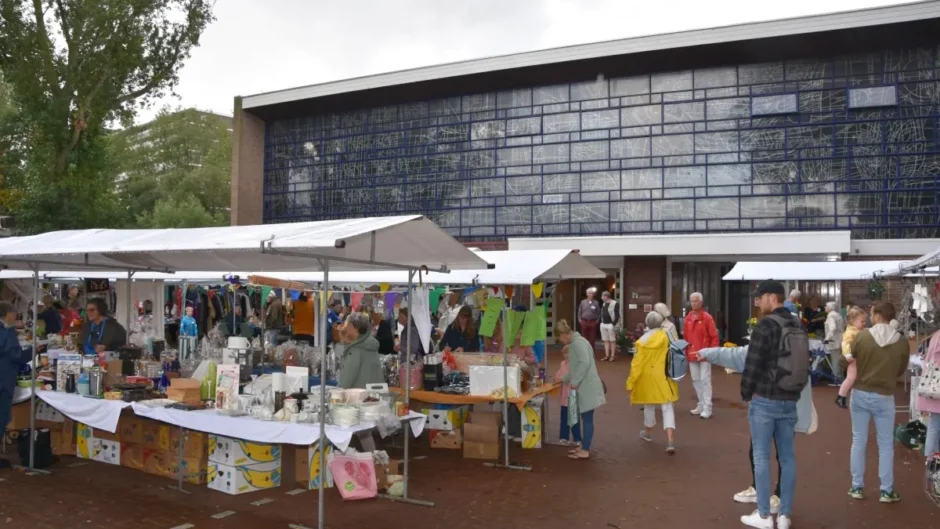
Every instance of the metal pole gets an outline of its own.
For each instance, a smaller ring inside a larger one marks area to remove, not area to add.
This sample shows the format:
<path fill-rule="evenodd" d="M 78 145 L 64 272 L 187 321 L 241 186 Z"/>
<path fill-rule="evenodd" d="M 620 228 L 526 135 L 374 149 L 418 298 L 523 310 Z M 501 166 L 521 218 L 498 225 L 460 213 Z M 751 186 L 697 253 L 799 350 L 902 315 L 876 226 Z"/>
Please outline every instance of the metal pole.
<path fill-rule="evenodd" d="M 327 339 L 327 333 L 331 332 L 325 317 L 326 311 L 321 309 L 318 324 L 324 329 L 320 339 L 322 350 L 320 369 L 320 434 L 318 443 L 320 462 L 320 469 L 318 497 L 318 529 L 325 529 L 325 491 L 327 479 L 326 474 L 326 447 L 325 424 L 326 400 L 326 364 L 328 352 Z M 327 298 L 330 286 L 329 281 L 329 260 L 322 260 L 321 265 L 323 272 L 323 282 L 320 307 L 324 310 L 328 302 Z"/>
<path fill-rule="evenodd" d="M 406 302 L 407 304 L 408 317 L 405 330 L 406 342 L 405 347 L 402 348 L 406 358 L 405 383 L 405 405 L 410 412 L 411 359 L 410 353 L 413 336 L 411 330 L 413 318 L 412 305 L 413 287 L 414 269 L 408 271 L 408 294 Z M 406 424 L 404 435 L 404 468 L 403 497 L 408 499 L 409 461 L 409 442 L 408 427 Z"/>
<path fill-rule="evenodd" d="M 508 310 L 504 302 L 502 310 L 502 330 L 503 338 L 502 342 L 503 364 L 503 377 L 504 381 L 503 394 L 503 419 L 504 439 L 505 459 L 504 464 L 507 469 L 510 465 L 509 456 L 509 435 L 508 424 L 509 420 L 508 415 L 508 351 L 507 349 L 509 336 L 508 331 L 509 323 L 507 319 Z"/>
<path fill-rule="evenodd" d="M 132 278 L 134 274 L 134 271 L 128 270 L 127 280 L 126 285 L 126 301 L 127 303 L 125 313 L 126 311 L 125 329 L 129 337 L 131 330 L 131 325 L 132 307 L 131 309 L 132 297 L 131 293 L 132 287 Z"/>
<path fill-rule="evenodd" d="M 32 342 L 32 361 L 30 397 L 30 432 L 29 469 L 35 471 L 35 430 L 36 382 L 38 366 L 37 358 L 38 338 L 38 305 L 40 293 L 39 272 L 39 265 L 35 263 L 33 267 L 34 275 L 33 323 Z"/>

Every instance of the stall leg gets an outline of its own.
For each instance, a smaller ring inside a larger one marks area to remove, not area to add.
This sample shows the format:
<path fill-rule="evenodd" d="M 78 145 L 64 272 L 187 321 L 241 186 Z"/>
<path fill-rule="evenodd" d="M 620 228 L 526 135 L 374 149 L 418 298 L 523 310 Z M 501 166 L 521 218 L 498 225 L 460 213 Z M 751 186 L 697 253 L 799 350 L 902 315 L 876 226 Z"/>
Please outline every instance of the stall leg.
<path fill-rule="evenodd" d="M 406 358 L 405 381 L 399 381 L 404 384 L 406 406 L 410 409 L 410 381 L 411 361 L 410 348 L 412 341 L 411 322 L 414 317 L 412 310 L 412 300 L 414 293 L 413 286 L 414 270 L 408 270 L 408 293 L 406 302 L 409 320 L 406 326 L 406 341 L 400 346 Z M 410 425 L 404 424 L 404 454 L 403 497 L 396 497 L 385 494 L 378 495 L 378 497 L 392 501 L 427 507 L 434 507 L 435 503 L 409 498 L 409 457 Z"/>
<path fill-rule="evenodd" d="M 508 394 L 508 346 L 507 342 L 509 338 L 508 333 L 508 323 L 506 317 L 508 308 L 504 306 L 502 309 L 502 331 L 504 335 L 502 342 L 504 386 L 502 407 L 503 423 L 504 455 L 504 464 L 488 462 L 483 465 L 492 468 L 499 468 L 511 470 L 528 471 L 532 471 L 531 466 L 515 464 L 510 464 L 509 435 L 509 418 L 508 411 L 509 407 Z"/>
<path fill-rule="evenodd" d="M 178 455 L 177 468 L 177 486 L 168 486 L 168 488 L 187 494 L 191 493 L 183 489 L 183 448 L 185 441 L 183 426 L 179 426 L 179 438 L 177 454 Z"/>
<path fill-rule="evenodd" d="M 322 327 L 323 331 L 320 337 L 320 343 L 322 350 L 320 369 L 320 431 L 318 444 L 320 459 L 320 486 L 318 492 L 318 529 L 325 529 L 325 486 L 327 482 L 326 473 L 326 447 L 325 424 L 326 396 L 325 388 L 326 384 L 326 367 L 328 350 L 327 341 L 327 333 L 331 332 L 325 317 L 328 300 L 327 298 L 330 286 L 329 279 L 329 260 L 321 260 L 321 266 L 323 273 L 323 281 L 319 315 L 316 327 Z"/>
<path fill-rule="evenodd" d="M 29 470 L 28 475 L 33 475 L 37 474 L 48 475 L 52 472 L 35 468 L 35 419 L 36 397 L 37 359 L 38 337 L 37 333 L 38 325 L 38 305 L 40 292 L 39 271 L 39 264 L 33 264 L 34 280 L 33 315 L 32 350 L 32 373 L 30 393 L 30 445 L 28 466 L 24 467 L 18 465 L 18 468 L 25 468 Z"/>

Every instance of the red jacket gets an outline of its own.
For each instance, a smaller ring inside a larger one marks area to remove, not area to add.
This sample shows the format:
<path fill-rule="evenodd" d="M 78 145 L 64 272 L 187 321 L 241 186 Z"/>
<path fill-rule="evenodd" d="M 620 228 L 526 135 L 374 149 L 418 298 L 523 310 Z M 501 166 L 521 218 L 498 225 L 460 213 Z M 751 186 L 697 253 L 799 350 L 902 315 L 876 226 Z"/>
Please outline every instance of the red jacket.
<path fill-rule="evenodd" d="M 698 351 L 704 348 L 719 347 L 719 341 L 717 329 L 714 321 L 710 314 L 703 310 L 698 313 L 694 311 L 691 312 L 685 317 L 683 338 L 690 344 L 686 351 L 689 361 L 700 361 Z"/>

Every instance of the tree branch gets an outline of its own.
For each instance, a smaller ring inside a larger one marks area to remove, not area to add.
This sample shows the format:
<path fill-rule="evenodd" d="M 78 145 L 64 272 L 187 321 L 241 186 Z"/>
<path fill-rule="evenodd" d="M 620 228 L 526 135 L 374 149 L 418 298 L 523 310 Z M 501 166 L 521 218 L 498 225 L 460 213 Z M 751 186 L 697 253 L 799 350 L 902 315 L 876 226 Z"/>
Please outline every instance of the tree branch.
<path fill-rule="evenodd" d="M 179 60 L 180 56 L 180 50 L 184 39 L 180 38 L 175 45 L 173 53 L 173 59 L 162 69 L 154 74 L 152 78 L 142 87 L 136 90 L 118 98 L 118 103 L 121 104 L 131 101 L 146 94 L 158 86 L 166 77 L 170 73 L 174 70 L 176 64 Z"/>
<path fill-rule="evenodd" d="M 33 6 L 34 14 L 37 30 L 39 52 L 43 60 L 46 80 L 51 93 L 56 94 L 59 92 L 58 76 L 55 69 L 52 45 L 45 25 L 44 16 L 44 11 L 42 5 L 42 0 L 33 0 Z"/>
<path fill-rule="evenodd" d="M 73 34 L 68 19 L 68 12 L 62 0 L 54 0 L 56 6 L 56 10 L 59 17 L 62 31 L 68 50 L 68 62 L 70 66 L 74 57 L 75 49 L 73 43 Z"/>

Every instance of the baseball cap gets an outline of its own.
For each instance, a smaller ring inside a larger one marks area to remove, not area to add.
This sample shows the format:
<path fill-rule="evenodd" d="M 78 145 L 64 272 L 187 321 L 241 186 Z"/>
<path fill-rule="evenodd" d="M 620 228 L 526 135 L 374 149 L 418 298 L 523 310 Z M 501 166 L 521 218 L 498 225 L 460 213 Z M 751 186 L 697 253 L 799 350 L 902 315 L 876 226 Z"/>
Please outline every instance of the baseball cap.
<path fill-rule="evenodd" d="M 782 283 L 772 280 L 766 280 L 759 283 L 756 289 L 751 293 L 751 297 L 756 298 L 760 297 L 766 294 L 777 294 L 785 297 L 785 289 Z"/>

